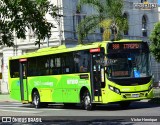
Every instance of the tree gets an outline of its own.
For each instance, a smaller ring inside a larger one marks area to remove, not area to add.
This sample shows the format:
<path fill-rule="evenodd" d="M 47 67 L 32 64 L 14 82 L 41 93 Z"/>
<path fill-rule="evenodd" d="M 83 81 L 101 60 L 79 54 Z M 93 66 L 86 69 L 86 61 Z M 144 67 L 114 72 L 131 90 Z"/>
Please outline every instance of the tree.
<path fill-rule="evenodd" d="M 0 44 L 9 46 L 9 47 L 14 45 L 14 41 L 13 36 L 14 30 L 17 37 L 18 38 L 26 39 L 26 29 L 32 29 L 37 38 L 37 39 L 35 42 L 35 44 L 39 44 L 40 46 L 40 40 L 44 39 L 47 35 L 48 37 L 51 32 L 51 28 L 54 27 L 52 23 L 47 22 L 45 18 L 45 14 L 48 13 L 54 18 L 54 17 L 59 16 L 57 13 L 58 8 L 57 7 L 46 0 L 1 0 L 0 3 L 0 16 L 1 14 L 0 23 L 0 31 L 1 37 Z"/>
<path fill-rule="evenodd" d="M 155 24 L 154 29 L 153 29 L 149 38 L 151 42 L 150 46 L 150 50 L 157 61 L 160 62 L 160 22 L 159 22 Z"/>
<path fill-rule="evenodd" d="M 78 7 L 80 10 L 83 5 L 88 5 L 95 9 L 95 11 L 98 11 L 95 14 L 88 16 L 83 20 L 82 20 L 78 26 L 78 41 L 79 43 L 83 43 L 83 39 L 91 32 L 95 29 L 101 27 L 104 29 L 103 35 L 104 40 L 108 38 L 108 36 L 106 34 L 110 35 L 111 29 L 114 33 L 114 40 L 120 39 L 123 33 L 122 32 L 128 29 L 128 22 L 126 18 L 124 18 L 123 13 L 123 7 L 124 1 L 122 0 L 102 0 L 104 1 L 96 0 L 80 0 Z M 107 37 L 104 37 L 106 35 Z"/>
<path fill-rule="evenodd" d="M 103 30 L 103 40 L 105 41 L 109 40 L 111 35 L 111 33 L 110 29 L 111 31 L 110 27 L 112 23 L 112 20 L 108 19 L 109 20 L 104 20 L 99 23 L 99 25 L 102 29 L 103 27 L 104 32 Z"/>

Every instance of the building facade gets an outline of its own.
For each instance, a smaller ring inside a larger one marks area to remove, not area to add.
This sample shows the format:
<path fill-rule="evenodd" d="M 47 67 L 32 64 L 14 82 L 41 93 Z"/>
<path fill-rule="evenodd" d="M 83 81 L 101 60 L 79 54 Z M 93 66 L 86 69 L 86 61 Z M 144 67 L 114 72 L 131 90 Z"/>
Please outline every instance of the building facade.
<path fill-rule="evenodd" d="M 49 39 L 47 38 L 43 41 L 42 42 L 41 48 L 47 47 L 50 46 L 58 46 L 65 43 L 77 43 L 77 31 L 76 33 L 77 24 L 84 18 L 88 15 L 92 14 L 97 12 L 92 8 L 88 6 L 86 6 L 82 7 L 80 14 L 77 10 L 77 8 L 78 0 L 53 0 L 53 4 L 58 6 L 59 7 L 63 9 L 59 10 L 59 14 L 63 14 L 63 17 L 59 17 L 55 19 L 52 18 L 48 15 L 46 15 L 46 19 L 54 24 L 56 28 L 54 28 L 53 27 L 51 36 Z M 124 12 L 123 12 L 129 23 L 129 29 L 128 31 L 124 33 L 124 38 L 131 39 L 141 39 L 147 42 L 149 42 L 148 38 L 153 28 L 155 23 L 159 21 L 158 16 L 159 12 L 157 7 L 149 9 L 143 9 L 142 6 L 138 6 L 141 8 L 136 8 L 135 5 L 137 3 L 140 5 L 144 3 L 144 2 L 153 3 L 157 3 L 157 0 L 151 0 L 145 1 L 147 0 L 126 0 L 124 1 L 125 3 Z M 8 58 L 11 56 L 21 55 L 22 54 L 35 51 L 40 47 L 36 46 L 35 45 L 35 37 L 32 31 L 28 29 L 27 33 L 26 34 L 27 38 L 25 40 L 23 39 L 17 39 L 15 35 L 14 42 L 15 46 L 13 47 L 0 46 L 0 60 L 1 58 L 0 65 L 1 65 L 0 70 L 2 77 L 0 83 L 0 91 L 3 93 L 7 93 L 9 92 L 8 87 Z M 102 40 L 102 33 L 100 29 L 94 29 L 96 30 L 85 38 L 85 42 L 103 41 Z M 160 75 L 159 77 L 160 71 L 160 64 L 155 61 L 153 57 L 151 59 L 152 65 L 152 69 L 155 79 L 157 83 L 160 79 Z"/>

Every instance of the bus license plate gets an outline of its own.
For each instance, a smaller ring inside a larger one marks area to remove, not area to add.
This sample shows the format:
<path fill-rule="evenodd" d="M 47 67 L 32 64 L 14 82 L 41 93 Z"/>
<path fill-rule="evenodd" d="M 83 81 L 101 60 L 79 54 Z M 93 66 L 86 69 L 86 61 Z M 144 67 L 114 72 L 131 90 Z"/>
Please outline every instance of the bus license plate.
<path fill-rule="evenodd" d="M 133 99 L 134 98 L 138 98 L 139 96 L 139 94 L 132 94 Z"/>

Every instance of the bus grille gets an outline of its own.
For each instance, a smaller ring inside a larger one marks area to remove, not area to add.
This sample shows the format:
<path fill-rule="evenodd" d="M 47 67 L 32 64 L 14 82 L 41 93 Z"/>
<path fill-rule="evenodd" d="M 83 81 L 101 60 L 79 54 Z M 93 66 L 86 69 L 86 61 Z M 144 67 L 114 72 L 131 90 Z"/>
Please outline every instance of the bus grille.
<path fill-rule="evenodd" d="M 145 97 L 145 93 L 126 93 L 128 94 L 123 94 L 123 97 L 126 98 L 132 98 Z M 134 95 L 139 95 L 136 97 L 134 97 Z"/>

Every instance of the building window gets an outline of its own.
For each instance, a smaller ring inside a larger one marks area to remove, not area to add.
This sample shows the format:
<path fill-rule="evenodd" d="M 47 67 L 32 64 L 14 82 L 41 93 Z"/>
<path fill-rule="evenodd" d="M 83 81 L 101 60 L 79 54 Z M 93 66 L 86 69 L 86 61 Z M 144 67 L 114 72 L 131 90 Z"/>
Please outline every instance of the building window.
<path fill-rule="evenodd" d="M 147 35 L 147 17 L 144 15 L 143 14 L 142 21 L 142 36 L 146 37 Z"/>
<path fill-rule="evenodd" d="M 76 10 L 76 12 L 73 16 L 73 28 L 74 34 L 74 38 L 76 38 L 76 32 L 77 26 L 81 21 L 81 20 L 85 19 L 86 15 L 81 13 L 79 10 Z"/>
<path fill-rule="evenodd" d="M 100 27 L 100 33 L 103 34 L 104 30 L 104 28 Z"/>
<path fill-rule="evenodd" d="M 127 20 L 128 20 L 128 14 L 126 13 L 124 13 L 123 17 Z M 129 29 L 125 30 L 124 31 L 124 35 L 129 35 L 128 30 Z"/>

